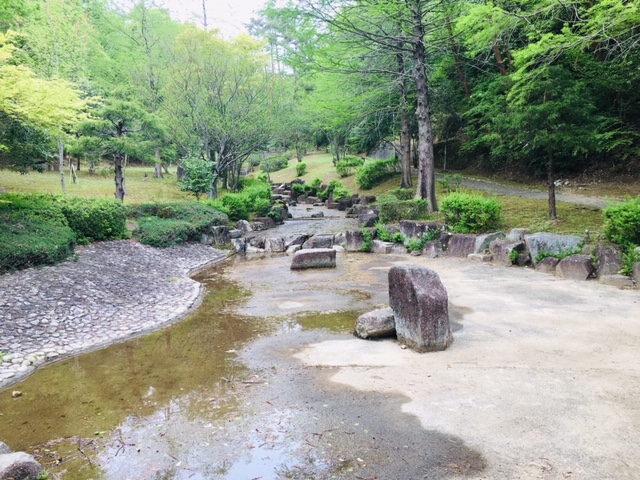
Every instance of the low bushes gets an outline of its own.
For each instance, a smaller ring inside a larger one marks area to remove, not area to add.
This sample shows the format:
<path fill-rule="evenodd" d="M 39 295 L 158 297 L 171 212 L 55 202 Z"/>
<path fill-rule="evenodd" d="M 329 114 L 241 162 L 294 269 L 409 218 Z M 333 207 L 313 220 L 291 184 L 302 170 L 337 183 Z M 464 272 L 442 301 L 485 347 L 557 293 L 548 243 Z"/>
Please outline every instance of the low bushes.
<path fill-rule="evenodd" d="M 380 206 L 379 218 L 382 223 L 391 223 L 396 222 L 402 219 L 416 220 L 424 218 L 428 215 L 428 201 L 423 199 L 407 200 L 399 200 L 397 196 L 393 195 L 384 195 L 379 198 L 379 208 Z"/>
<path fill-rule="evenodd" d="M 327 186 L 324 190 L 317 193 L 318 197 L 322 200 L 328 199 L 329 195 L 333 194 L 333 198 L 336 202 L 343 198 L 349 197 L 350 195 L 349 191 L 344 187 L 340 181 L 336 180 L 331 180 Z"/>
<path fill-rule="evenodd" d="M 487 198 L 482 196 L 456 192 L 451 194 L 442 200 L 440 208 L 446 223 L 453 232 L 462 233 L 478 233 L 498 229 L 501 217 L 500 217 L 502 206 L 495 198 Z"/>
<path fill-rule="evenodd" d="M 228 217 L 211 206 L 196 202 L 176 202 L 174 203 L 164 203 L 144 204 L 130 209 L 130 215 L 139 219 L 139 225 L 134 233 L 140 242 L 147 245 L 163 248 L 189 241 L 199 241 L 202 234 L 208 232 L 212 226 L 222 225 L 227 222 Z"/>
<path fill-rule="evenodd" d="M 289 157 L 282 155 L 276 155 L 265 158 L 261 163 L 260 167 L 262 171 L 271 173 L 288 167 L 289 161 Z"/>
<path fill-rule="evenodd" d="M 640 245 L 640 196 L 634 199 L 629 198 L 623 203 L 610 206 L 604 210 L 605 221 L 604 228 L 604 235 L 611 241 L 620 245 Z"/>
<path fill-rule="evenodd" d="M 77 243 L 86 245 L 92 241 L 105 240 L 114 240 L 128 237 L 128 231 L 126 227 L 126 209 L 121 202 L 116 200 L 95 198 L 91 199 L 76 197 L 65 197 L 60 200 L 60 207 L 70 226 L 77 235 Z"/>
<path fill-rule="evenodd" d="M 393 159 L 388 160 L 379 160 L 370 162 L 359 168 L 356 174 L 356 181 L 361 189 L 368 190 L 381 183 L 388 178 L 400 172 L 400 161 Z"/>
<path fill-rule="evenodd" d="M 307 170 L 307 164 L 303 162 L 304 163 L 300 163 L 296 164 L 295 169 L 296 167 L 296 175 L 299 177 L 305 175 Z"/>
<path fill-rule="evenodd" d="M 272 194 L 270 184 L 259 180 L 245 180 L 241 191 L 237 193 L 226 193 L 217 199 L 205 201 L 204 203 L 211 206 L 224 213 L 233 221 L 243 220 L 247 220 L 252 212 L 258 216 L 264 216 L 270 211 Z"/>
<path fill-rule="evenodd" d="M 90 199 L 40 194 L 0 194 L 0 271 L 12 270 L 46 264 L 52 264 L 65 259 L 72 254 L 76 243 L 86 244 L 95 240 L 111 240 L 129 237 L 126 227 L 126 210 L 119 201 L 104 199 Z"/>
<path fill-rule="evenodd" d="M 350 176 L 354 173 L 354 169 L 363 165 L 365 161 L 364 158 L 359 157 L 351 155 L 347 155 L 341 160 L 336 163 L 336 171 L 342 178 Z"/>

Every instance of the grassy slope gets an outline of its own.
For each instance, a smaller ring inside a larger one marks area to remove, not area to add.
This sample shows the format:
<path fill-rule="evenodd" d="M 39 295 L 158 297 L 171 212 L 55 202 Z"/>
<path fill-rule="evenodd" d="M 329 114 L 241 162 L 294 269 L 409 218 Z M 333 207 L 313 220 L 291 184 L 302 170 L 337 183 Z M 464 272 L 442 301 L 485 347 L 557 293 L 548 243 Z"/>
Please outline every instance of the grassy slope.
<path fill-rule="evenodd" d="M 503 229 L 507 231 L 512 228 L 528 228 L 532 231 L 547 231 L 557 233 L 583 235 L 585 229 L 589 230 L 593 235 L 602 230 L 603 217 L 601 210 L 560 202 L 557 205 L 559 219 L 552 222 L 548 220 L 548 202 L 544 200 L 528 199 L 515 196 L 498 196 L 499 201 L 503 204 Z M 362 195 L 374 195 L 378 196 L 388 191 L 399 187 L 399 177 L 390 179 L 370 190 L 360 190 L 355 181 L 355 175 L 345 178 L 340 178 L 335 171 L 331 159 L 331 154 L 314 154 L 306 157 L 304 161 L 307 165 L 307 174 L 300 177 L 309 183 L 318 176 L 325 184 L 334 179 L 340 180 L 350 192 Z M 287 168 L 271 174 L 272 182 L 287 182 L 296 178 L 295 166 L 298 161 L 292 160 Z M 437 190 L 437 197 L 441 200 L 446 195 L 439 184 Z M 484 192 L 469 190 L 465 191 L 482 195 L 488 195 Z M 433 219 L 439 219 L 437 213 Z"/>
<path fill-rule="evenodd" d="M 126 184 L 127 194 L 125 198 L 125 204 L 139 204 L 145 202 L 160 202 L 182 200 L 193 200 L 195 197 L 179 190 L 175 173 L 162 179 L 156 179 L 152 178 L 154 167 L 129 167 L 126 171 Z M 0 170 L 0 186 L 4 187 L 10 192 L 45 193 L 62 193 L 60 182 L 60 176 L 58 172 L 46 172 L 42 173 L 34 172 L 24 175 L 7 170 Z M 66 189 L 69 195 L 89 197 L 115 198 L 115 185 L 113 173 L 109 173 L 103 176 L 99 174 L 89 175 L 88 170 L 80 170 L 79 175 L 79 180 L 77 184 L 72 184 L 67 172 L 65 172 Z"/>

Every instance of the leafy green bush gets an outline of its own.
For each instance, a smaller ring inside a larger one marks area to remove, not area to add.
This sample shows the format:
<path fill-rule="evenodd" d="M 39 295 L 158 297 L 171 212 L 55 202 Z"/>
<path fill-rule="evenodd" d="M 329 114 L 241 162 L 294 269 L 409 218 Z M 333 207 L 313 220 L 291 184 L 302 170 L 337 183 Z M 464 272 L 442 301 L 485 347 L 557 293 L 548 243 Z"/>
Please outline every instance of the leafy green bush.
<path fill-rule="evenodd" d="M 325 189 L 317 194 L 320 199 L 324 200 L 328 199 L 329 195 L 333 194 L 334 201 L 337 201 L 343 198 L 349 197 L 350 195 L 349 191 L 344 187 L 340 181 L 336 180 L 331 180 Z"/>
<path fill-rule="evenodd" d="M 457 173 L 452 175 L 446 175 L 436 181 L 443 187 L 443 188 L 447 193 L 456 192 L 460 188 L 463 179 L 461 174 Z"/>
<path fill-rule="evenodd" d="M 379 239 L 383 241 L 388 242 L 392 240 L 392 237 L 388 229 L 387 225 L 382 222 L 378 221 L 375 225 L 376 231 L 376 235 Z"/>
<path fill-rule="evenodd" d="M 208 232 L 212 226 L 227 224 L 228 219 L 226 215 L 210 205 L 196 202 L 176 202 L 172 203 L 147 203 L 130 209 L 130 217 L 139 218 L 139 227 L 134 233 L 141 243 L 157 247 L 166 247 L 189 241 L 199 241 L 202 234 Z"/>
<path fill-rule="evenodd" d="M 76 232 L 78 244 L 86 244 L 98 240 L 113 240 L 125 238 L 129 236 L 126 226 L 126 209 L 120 201 L 110 199 L 71 197 L 64 197 L 59 201 L 62 212 L 66 218 L 69 226 Z"/>
<path fill-rule="evenodd" d="M 361 189 L 368 190 L 381 183 L 388 178 L 398 173 L 400 165 L 398 161 L 394 159 L 387 160 L 381 160 L 370 162 L 359 168 L 356 174 L 356 181 Z"/>
<path fill-rule="evenodd" d="M 307 166 L 307 164 L 303 162 L 304 163 L 300 163 L 296 164 L 295 169 L 296 167 L 296 173 L 298 177 L 302 176 L 306 174 Z"/>
<path fill-rule="evenodd" d="M 407 188 L 399 188 L 389 192 L 393 195 L 400 200 L 410 200 L 414 198 L 415 192 L 413 189 Z"/>
<path fill-rule="evenodd" d="M 175 245 L 198 239 L 201 234 L 197 234 L 197 230 L 194 225 L 186 221 L 173 219 L 154 217 L 142 217 L 139 222 L 139 227 L 135 233 L 141 243 L 155 247 L 164 248 Z"/>
<path fill-rule="evenodd" d="M 184 170 L 184 176 L 178 181 L 180 190 L 190 192 L 195 195 L 197 202 L 202 195 L 210 190 L 213 181 L 215 177 L 212 163 L 209 161 L 197 156 L 189 156 L 181 160 L 181 165 Z"/>
<path fill-rule="evenodd" d="M 425 218 L 428 214 L 428 200 L 420 199 L 400 201 L 395 195 L 384 195 L 379 198 L 379 204 L 380 208 L 379 217 L 381 222 L 386 223 L 393 223 L 403 219 L 411 219 L 415 220 Z"/>
<path fill-rule="evenodd" d="M 405 243 L 406 239 L 404 235 L 402 233 L 398 232 L 395 232 L 393 236 L 393 242 L 398 243 Z"/>
<path fill-rule="evenodd" d="M 371 252 L 373 237 L 372 233 L 367 229 L 363 228 L 359 231 L 362 233 L 364 241 L 361 247 L 361 251 L 364 252 Z"/>
<path fill-rule="evenodd" d="M 495 197 L 489 198 L 477 195 L 455 192 L 443 199 L 440 207 L 446 222 L 451 230 L 458 233 L 475 233 L 493 230 L 497 229 L 499 225 L 502 206 Z"/>
<path fill-rule="evenodd" d="M 610 206 L 604 210 L 605 222 L 603 231 L 606 237 L 614 243 L 625 246 L 632 245 L 640 245 L 640 196 L 634 199 L 630 198 L 623 203 Z"/>
<path fill-rule="evenodd" d="M 245 180 L 241 191 L 237 193 L 226 193 L 217 199 L 204 202 L 225 213 L 232 221 L 247 220 L 252 212 L 261 217 L 268 212 L 271 204 L 272 193 L 270 184 L 266 182 L 262 182 L 258 180 Z"/>
<path fill-rule="evenodd" d="M 0 196 L 0 272 L 4 272 L 41 265 L 52 264 L 63 260 L 72 254 L 75 246 L 76 235 L 69 226 L 56 201 L 56 197 L 49 195 L 36 195 L 9 194 Z"/>
<path fill-rule="evenodd" d="M 347 155 L 341 160 L 336 163 L 336 172 L 343 178 L 352 175 L 355 168 L 362 166 L 365 162 L 364 158 L 359 157 L 351 155 Z"/>
<path fill-rule="evenodd" d="M 275 155 L 266 158 L 262 161 L 260 167 L 262 171 L 271 173 L 272 172 L 278 171 L 288 167 L 289 161 L 289 157 L 282 155 Z"/>
<path fill-rule="evenodd" d="M 227 193 L 215 200 L 211 201 L 211 205 L 223 212 L 233 221 L 244 220 L 248 220 L 250 215 L 250 211 L 244 199 L 238 194 Z"/>
<path fill-rule="evenodd" d="M 292 186 L 292 190 L 293 194 L 297 197 L 304 194 L 305 193 L 305 189 L 303 184 L 297 183 L 293 183 Z"/>

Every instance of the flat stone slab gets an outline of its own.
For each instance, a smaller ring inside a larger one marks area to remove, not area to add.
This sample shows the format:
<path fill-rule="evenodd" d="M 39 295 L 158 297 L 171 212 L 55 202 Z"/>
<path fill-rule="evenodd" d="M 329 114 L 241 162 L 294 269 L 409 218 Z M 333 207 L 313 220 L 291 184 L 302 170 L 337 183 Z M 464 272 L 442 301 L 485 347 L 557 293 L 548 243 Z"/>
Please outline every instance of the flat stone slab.
<path fill-rule="evenodd" d="M 356 322 L 354 335 L 360 338 L 365 339 L 391 337 L 395 336 L 395 320 L 393 310 L 389 307 L 372 311 L 359 316 Z"/>
<path fill-rule="evenodd" d="M 294 270 L 320 268 L 336 268 L 336 250 L 329 248 L 314 248 L 312 249 L 303 249 L 296 252 L 295 253 L 292 260 L 291 269 Z"/>
<path fill-rule="evenodd" d="M 329 249 L 333 246 L 334 242 L 334 235 L 314 235 L 304 242 L 302 246 L 303 249 Z"/>
<path fill-rule="evenodd" d="M 569 252 L 574 252 L 582 246 L 583 238 L 575 236 L 565 235 L 560 235 L 548 233 L 534 233 L 536 234 L 525 235 L 525 241 L 530 254 L 531 260 L 535 265 L 538 261 L 538 257 L 540 253 L 545 253 L 553 255 L 563 254 Z"/>
<path fill-rule="evenodd" d="M 382 254 L 390 254 L 394 246 L 394 242 L 387 242 L 377 239 L 372 241 L 371 248 L 371 253 Z"/>
<path fill-rule="evenodd" d="M 455 257 L 466 258 L 468 255 L 476 252 L 476 236 L 464 234 L 453 234 L 449 239 L 446 253 L 448 256 Z"/>

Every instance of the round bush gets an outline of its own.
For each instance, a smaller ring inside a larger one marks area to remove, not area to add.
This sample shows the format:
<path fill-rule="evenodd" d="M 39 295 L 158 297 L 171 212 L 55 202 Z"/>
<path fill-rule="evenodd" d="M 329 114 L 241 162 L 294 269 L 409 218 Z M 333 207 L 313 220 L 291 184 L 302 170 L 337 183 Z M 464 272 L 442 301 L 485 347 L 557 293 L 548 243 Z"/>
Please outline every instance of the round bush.
<path fill-rule="evenodd" d="M 604 210 L 604 214 L 605 218 L 604 233 L 609 240 L 620 245 L 640 245 L 640 196 L 634 199 L 629 199 L 625 202 L 620 204 L 610 206 Z"/>
<path fill-rule="evenodd" d="M 478 233 L 498 229 L 501 217 L 502 206 L 495 197 L 487 198 L 482 196 L 456 192 L 449 195 L 442 201 L 440 207 L 446 222 L 451 230 L 458 233 Z"/>

